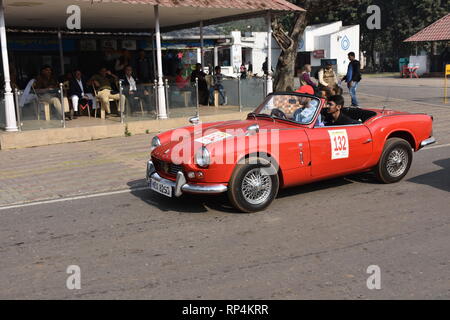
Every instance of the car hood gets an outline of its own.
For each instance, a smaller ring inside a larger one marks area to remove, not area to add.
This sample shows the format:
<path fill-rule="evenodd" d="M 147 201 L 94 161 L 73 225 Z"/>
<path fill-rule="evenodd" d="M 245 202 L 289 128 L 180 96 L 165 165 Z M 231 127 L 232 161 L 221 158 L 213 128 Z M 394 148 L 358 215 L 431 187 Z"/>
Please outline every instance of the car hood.
<path fill-rule="evenodd" d="M 172 161 L 173 152 L 182 157 L 189 149 L 190 155 L 194 155 L 196 151 L 203 145 L 207 146 L 211 149 L 213 144 L 222 143 L 226 139 L 234 137 L 245 136 L 250 126 L 257 124 L 261 132 L 286 128 L 288 125 L 281 122 L 269 120 L 253 120 L 240 120 L 226 121 L 203 127 L 199 130 L 188 130 L 186 127 L 172 130 L 166 133 L 169 137 L 168 141 L 162 142 L 162 145 L 158 147 L 152 152 L 152 156 L 165 161 Z"/>

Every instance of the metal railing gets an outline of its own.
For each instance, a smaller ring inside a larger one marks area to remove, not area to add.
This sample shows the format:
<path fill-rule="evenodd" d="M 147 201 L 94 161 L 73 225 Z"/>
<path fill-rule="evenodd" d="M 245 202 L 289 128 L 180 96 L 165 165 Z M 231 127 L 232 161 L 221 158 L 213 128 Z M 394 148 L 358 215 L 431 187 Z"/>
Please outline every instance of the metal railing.
<path fill-rule="evenodd" d="M 191 116 L 200 116 L 208 114 L 217 114 L 217 112 L 246 112 L 255 108 L 262 102 L 266 95 L 266 83 L 265 78 L 249 77 L 245 79 L 234 78 L 225 78 L 222 82 L 225 99 L 220 99 L 223 104 L 219 104 L 218 108 L 214 108 L 215 103 L 211 100 L 211 86 L 206 89 L 204 84 L 200 85 L 197 78 L 194 82 L 186 81 L 184 85 L 164 79 L 164 89 L 168 118 L 187 118 Z M 65 114 L 69 114 L 69 107 L 72 102 L 63 83 L 59 83 L 59 88 L 48 90 L 30 90 L 25 98 L 23 91 L 14 89 L 17 122 L 19 130 L 27 130 L 53 128 L 60 127 L 65 128 L 68 124 Z M 132 121 L 158 119 L 158 99 L 157 80 L 152 83 L 137 84 L 137 90 L 130 92 L 130 88 L 124 85 L 123 81 L 119 81 L 119 97 L 117 115 L 107 119 L 124 123 Z M 96 113 L 98 117 L 101 109 L 99 101 L 95 99 L 92 105 L 87 106 L 93 109 L 97 107 Z M 0 126 L 2 114 L 4 115 L 4 97 L 2 97 L 0 107 Z M 91 111 L 87 115 L 90 117 L 95 113 Z M 114 113 L 115 108 L 114 102 L 112 107 Z M 217 94 L 213 95 L 213 100 L 217 97 Z M 86 109 L 82 113 L 86 115 Z"/>

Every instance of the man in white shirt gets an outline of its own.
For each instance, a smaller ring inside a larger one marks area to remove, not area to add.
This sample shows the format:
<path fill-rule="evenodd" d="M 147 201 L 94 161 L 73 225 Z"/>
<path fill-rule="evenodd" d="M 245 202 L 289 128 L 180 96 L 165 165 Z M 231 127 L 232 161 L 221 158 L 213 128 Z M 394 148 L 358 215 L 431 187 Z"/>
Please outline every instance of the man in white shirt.
<path fill-rule="evenodd" d="M 86 92 L 88 88 L 80 70 L 75 70 L 74 74 L 74 78 L 70 81 L 69 86 L 69 96 L 72 102 L 73 109 L 75 113 L 79 116 L 79 102 L 82 98 L 91 102 L 94 109 L 96 108 L 95 104 L 95 100 L 94 96 L 90 93 Z"/>

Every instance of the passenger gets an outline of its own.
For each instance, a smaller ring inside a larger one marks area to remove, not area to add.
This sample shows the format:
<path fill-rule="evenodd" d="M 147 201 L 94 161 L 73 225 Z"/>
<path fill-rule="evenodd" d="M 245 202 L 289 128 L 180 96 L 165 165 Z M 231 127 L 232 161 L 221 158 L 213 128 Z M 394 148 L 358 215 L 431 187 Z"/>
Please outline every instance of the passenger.
<path fill-rule="evenodd" d="M 329 98 L 327 105 L 328 107 L 327 116 L 325 122 L 325 126 L 336 126 L 356 124 L 360 124 L 360 122 L 352 119 L 344 114 L 341 109 L 343 108 L 345 102 L 344 99 L 341 95 L 335 95 Z"/>
<path fill-rule="evenodd" d="M 296 110 L 293 116 L 294 121 L 304 124 L 310 123 L 313 119 L 315 113 L 317 109 L 319 104 L 317 100 L 315 99 L 311 100 L 311 98 L 308 98 L 308 100 L 304 106 Z M 314 95 L 314 88 L 308 85 L 304 85 L 299 88 L 296 92 Z M 318 123 L 322 123 L 320 114 L 319 116 Z"/>

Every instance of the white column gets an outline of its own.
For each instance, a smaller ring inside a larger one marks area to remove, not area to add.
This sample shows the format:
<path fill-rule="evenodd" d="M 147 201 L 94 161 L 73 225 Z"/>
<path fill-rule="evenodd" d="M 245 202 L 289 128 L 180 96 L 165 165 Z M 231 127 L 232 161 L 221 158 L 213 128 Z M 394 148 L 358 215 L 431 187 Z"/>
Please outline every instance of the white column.
<path fill-rule="evenodd" d="M 201 63 L 201 59 L 202 61 L 201 56 L 201 50 L 200 48 L 196 48 L 197 62 L 198 63 L 202 64 Z"/>
<path fill-rule="evenodd" d="M 269 10 L 267 13 L 267 28 L 268 26 L 267 35 L 267 51 L 268 65 L 267 90 L 267 94 L 273 92 L 272 70 L 272 39 L 271 18 L 271 13 Z"/>
<path fill-rule="evenodd" d="M 202 66 L 202 71 L 204 68 L 204 47 L 203 30 L 203 21 L 200 21 L 200 56 L 201 62 L 200 62 Z"/>
<path fill-rule="evenodd" d="M 62 36 L 61 31 L 58 31 L 58 39 L 59 47 L 60 61 L 61 71 L 61 75 L 65 75 L 64 58 L 63 49 Z"/>
<path fill-rule="evenodd" d="M 161 39 L 159 17 L 159 6 L 155 4 L 154 8 L 155 20 L 155 27 L 156 47 L 157 69 L 158 80 L 158 84 L 157 88 L 158 92 L 158 119 L 167 119 L 165 92 L 163 78 L 162 60 L 161 45 Z"/>
<path fill-rule="evenodd" d="M 5 99 L 5 112 L 6 124 L 5 131 L 18 131 L 17 123 L 16 119 L 15 110 L 14 99 L 10 82 L 9 62 L 7 46 L 6 34 L 4 12 L 4 1 L 0 0 L 0 36 L 2 56 L 3 67 L 5 86 L 4 85 L 5 93 L 4 95 Z"/>
<path fill-rule="evenodd" d="M 216 45 L 214 48 L 214 64 L 213 68 L 214 67 L 219 65 L 218 52 L 218 48 Z"/>

